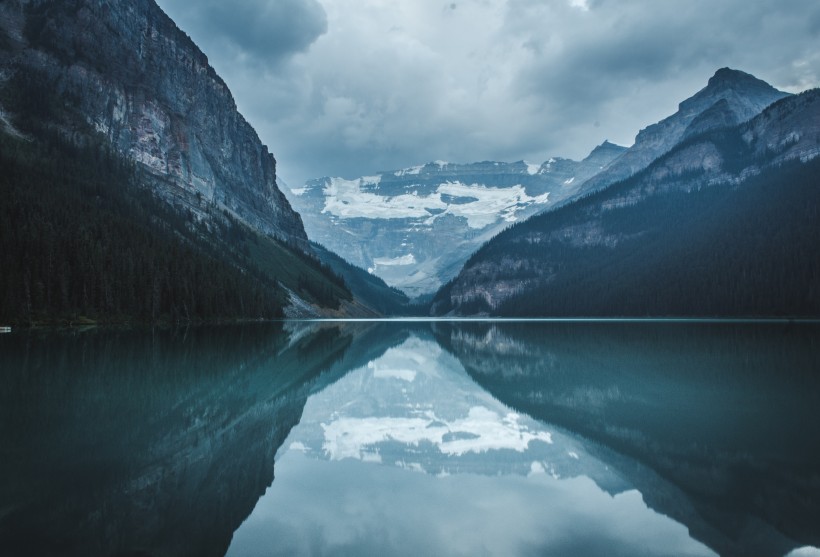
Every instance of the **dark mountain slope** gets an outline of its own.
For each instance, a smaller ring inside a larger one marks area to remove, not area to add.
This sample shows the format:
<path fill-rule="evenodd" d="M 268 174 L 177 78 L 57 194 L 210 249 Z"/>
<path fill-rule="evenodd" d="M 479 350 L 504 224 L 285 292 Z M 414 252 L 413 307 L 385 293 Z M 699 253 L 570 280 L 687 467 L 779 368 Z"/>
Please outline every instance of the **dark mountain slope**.
<path fill-rule="evenodd" d="M 500 234 L 473 256 L 457 278 L 439 293 L 432 309 L 436 313 L 554 316 L 820 316 L 820 218 L 820 161 L 812 156 L 816 153 L 820 118 L 820 91 L 815 90 L 779 102 L 747 124 L 690 138 L 636 176 L 555 211 L 531 219 Z"/>
<path fill-rule="evenodd" d="M 191 212 L 170 206 L 140 185 L 140 175 L 131 163 L 100 147 L 76 147 L 58 138 L 23 141 L 0 134 L 0 247 L 0 321 L 4 324 L 30 324 L 64 322 L 185 322 L 282 317 L 290 297 L 280 285 L 289 285 L 305 299 L 332 308 L 351 296 L 340 280 L 309 255 L 256 232 L 226 214 L 217 215 L 210 228 L 196 223 Z"/>
<path fill-rule="evenodd" d="M 386 284 L 383 280 L 361 268 L 351 264 L 338 255 L 318 244 L 312 243 L 312 247 L 321 262 L 342 278 L 356 299 L 379 314 L 386 315 L 401 315 L 414 310 L 410 305 L 410 300 L 403 292 Z"/>

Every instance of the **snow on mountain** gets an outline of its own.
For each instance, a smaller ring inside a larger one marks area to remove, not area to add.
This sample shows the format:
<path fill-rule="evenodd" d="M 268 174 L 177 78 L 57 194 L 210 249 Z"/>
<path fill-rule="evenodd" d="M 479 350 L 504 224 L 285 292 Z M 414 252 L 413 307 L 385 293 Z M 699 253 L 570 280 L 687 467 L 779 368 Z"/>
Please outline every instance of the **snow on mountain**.
<path fill-rule="evenodd" d="M 352 263 L 370 271 L 411 296 L 430 294 L 455 275 L 466 260 L 479 246 L 505 227 L 582 193 L 581 183 L 623 152 L 624 148 L 605 142 L 581 162 L 556 158 L 539 165 L 521 161 L 510 163 L 488 161 L 470 164 L 458 164 L 440 161 L 353 179 L 329 177 L 309 181 L 301 188 L 291 189 L 290 202 L 301 214 L 310 238 L 337 253 Z"/>
<path fill-rule="evenodd" d="M 527 173 L 530 175 L 537 175 L 541 167 L 541 165 L 528 163 L 529 162 L 524 161 L 527 167 Z"/>
<path fill-rule="evenodd" d="M 441 183 L 430 195 L 419 195 L 418 191 L 390 197 L 362 190 L 363 186 L 378 186 L 381 176 L 347 180 L 332 177 L 324 189 L 325 201 L 323 212 L 343 219 L 364 218 L 392 219 L 425 218 L 424 223 L 430 225 L 436 219 L 449 214 L 465 218 L 470 228 L 481 229 L 501 219 L 507 222 L 515 222 L 517 213 L 533 204 L 546 204 L 550 192 L 534 197 L 527 195 L 525 188 L 519 184 L 506 188 L 495 188 L 477 184 L 463 184 L 457 181 Z"/>

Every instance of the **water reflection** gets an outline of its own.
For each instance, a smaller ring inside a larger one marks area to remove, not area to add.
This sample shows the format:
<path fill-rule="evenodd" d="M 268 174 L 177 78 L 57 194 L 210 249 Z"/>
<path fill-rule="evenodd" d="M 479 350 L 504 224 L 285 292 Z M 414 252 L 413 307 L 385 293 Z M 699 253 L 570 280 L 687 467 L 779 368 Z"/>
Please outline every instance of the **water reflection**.
<path fill-rule="evenodd" d="M 3 378 L 0 397 L 0 554 L 9 555 L 224 555 L 234 531 L 251 510 L 273 478 L 275 452 L 299 417 L 309 392 L 343 373 L 336 368 L 352 338 L 331 327 L 293 336 L 277 327 L 255 326 L 168 332 L 102 332 L 5 335 L 0 344 Z"/>
<path fill-rule="evenodd" d="M 299 425 L 294 428 L 277 456 L 277 480 L 236 534 L 227 555 L 544 555 L 714 555 L 712 551 L 690 538 L 684 527 L 647 508 L 640 494 L 603 461 L 592 455 L 585 441 L 512 410 L 476 384 L 453 355 L 442 349 L 428 331 L 412 330 L 406 340 L 309 399 Z"/>
<path fill-rule="evenodd" d="M 810 555 L 820 540 L 820 329 L 810 325 L 534 324 L 381 323 L 230 327 L 172 332 L 102 332 L 2 335 L 0 345 L 0 554 L 7 555 L 246 555 L 334 554 L 653 555 Z"/>
<path fill-rule="evenodd" d="M 631 324 L 556 323 L 529 326 L 521 324 L 457 326 L 437 326 L 437 340 L 456 355 L 476 382 L 508 405 L 547 422 L 560 425 L 591 440 L 614 455 L 606 457 L 642 492 L 649 505 L 687 525 L 693 535 L 724 555 L 783 555 L 800 545 L 820 546 L 820 409 L 820 329 L 817 325 L 635 323 Z M 653 475 L 631 465 L 638 462 Z"/>

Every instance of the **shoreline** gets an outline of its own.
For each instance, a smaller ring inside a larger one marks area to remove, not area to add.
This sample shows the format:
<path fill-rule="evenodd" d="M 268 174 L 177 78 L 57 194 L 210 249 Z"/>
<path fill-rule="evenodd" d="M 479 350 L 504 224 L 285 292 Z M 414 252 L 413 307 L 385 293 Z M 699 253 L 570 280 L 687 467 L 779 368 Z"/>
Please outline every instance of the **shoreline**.
<path fill-rule="evenodd" d="M 193 327 L 215 327 L 260 324 L 315 323 L 473 323 L 523 324 L 528 323 L 583 324 L 642 324 L 764 324 L 803 325 L 820 324 L 820 317 L 635 317 L 490 317 L 486 316 L 474 317 L 395 317 L 347 318 L 301 318 L 243 319 L 179 322 L 163 322 L 151 323 L 131 321 L 99 321 L 85 320 L 54 322 L 37 322 L 27 325 L 0 326 L 0 334 L 40 331 L 132 330 L 143 329 L 185 329 Z"/>

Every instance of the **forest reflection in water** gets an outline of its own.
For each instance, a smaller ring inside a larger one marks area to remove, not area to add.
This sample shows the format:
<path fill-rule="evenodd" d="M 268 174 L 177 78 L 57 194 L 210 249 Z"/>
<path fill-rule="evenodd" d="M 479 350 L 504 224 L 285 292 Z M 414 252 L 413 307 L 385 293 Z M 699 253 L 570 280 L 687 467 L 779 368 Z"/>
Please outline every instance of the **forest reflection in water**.
<path fill-rule="evenodd" d="M 0 553 L 11 555 L 224 555 L 473 553 L 514 554 L 663 554 L 784 555 L 801 546 L 820 546 L 820 329 L 812 324 L 666 323 L 386 323 L 311 323 L 200 328 L 183 331 L 103 331 L 13 334 L 0 336 L 0 414 Z"/>

